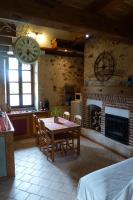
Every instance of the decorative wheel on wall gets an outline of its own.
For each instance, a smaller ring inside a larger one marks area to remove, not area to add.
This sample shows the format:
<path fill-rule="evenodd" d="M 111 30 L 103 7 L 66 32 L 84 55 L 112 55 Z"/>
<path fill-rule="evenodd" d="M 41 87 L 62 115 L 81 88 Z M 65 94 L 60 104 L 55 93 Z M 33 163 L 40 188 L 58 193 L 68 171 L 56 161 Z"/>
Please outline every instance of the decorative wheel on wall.
<path fill-rule="evenodd" d="M 108 52 L 105 51 L 101 53 L 97 58 L 94 65 L 94 69 L 95 75 L 97 79 L 98 80 L 102 82 L 109 80 L 113 75 L 115 70 L 115 61 L 112 55 Z"/>

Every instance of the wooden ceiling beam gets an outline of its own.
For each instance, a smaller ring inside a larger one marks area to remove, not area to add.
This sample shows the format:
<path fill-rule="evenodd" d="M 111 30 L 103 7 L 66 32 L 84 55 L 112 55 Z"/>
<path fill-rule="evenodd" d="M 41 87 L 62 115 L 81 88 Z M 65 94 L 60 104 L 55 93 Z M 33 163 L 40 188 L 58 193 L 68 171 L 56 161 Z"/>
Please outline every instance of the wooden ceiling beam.
<path fill-rule="evenodd" d="M 124 2 L 124 0 L 109 0 L 111 1 L 107 0 L 108 1 L 110 1 L 108 3 L 101 7 L 101 9 L 99 9 L 99 11 L 104 10 L 110 10 L 114 8 L 119 5 L 122 5 Z"/>
<path fill-rule="evenodd" d="M 82 52 L 84 51 L 84 41 L 81 42 L 83 43 L 77 43 L 79 42 L 72 40 L 71 40 L 57 39 L 59 38 L 56 39 L 57 43 L 57 47 L 60 48 L 65 49 L 69 49 L 75 51 L 73 50 L 77 51 L 75 50 Z"/>
<path fill-rule="evenodd" d="M 8 46 L 12 46 L 12 38 L 8 37 L 6 37 L 0 36 L 0 45 Z"/>
<path fill-rule="evenodd" d="M 113 1 L 115 0 L 96 0 L 94 1 L 89 5 L 87 9 L 92 12 L 98 12 L 99 11 L 109 4 Z"/>
<path fill-rule="evenodd" d="M 22 0 L 7 0 L 6 2 L 2 1 L 1 3 L 0 10 L 0 17 L 24 22 L 39 25 L 51 27 L 64 30 L 77 32 L 82 33 L 91 32 L 92 34 L 98 32 L 96 31 L 105 32 L 114 35 L 122 37 L 127 38 L 127 37 L 133 39 L 133 30 L 125 24 L 123 23 L 117 23 L 116 21 L 100 16 L 94 15 L 92 12 L 91 14 L 87 12 L 81 12 L 80 10 L 60 4 L 59 5 L 55 4 L 55 6 L 51 7 L 46 4 L 44 4 L 44 6 L 39 4 L 33 0 L 28 0 L 30 1 L 25 0 L 21 1 Z M 111 1 L 109 2 L 113 1 L 115 0 L 109 0 Z"/>
<path fill-rule="evenodd" d="M 69 51 L 69 49 L 67 52 L 63 50 L 65 49 L 58 48 L 56 49 L 46 48 L 41 48 L 42 52 L 45 51 L 45 54 L 50 54 L 54 55 L 52 54 L 57 55 L 65 56 L 76 57 L 82 57 L 83 59 L 84 53 L 83 52 L 75 51 L 77 50 L 73 51 Z"/>

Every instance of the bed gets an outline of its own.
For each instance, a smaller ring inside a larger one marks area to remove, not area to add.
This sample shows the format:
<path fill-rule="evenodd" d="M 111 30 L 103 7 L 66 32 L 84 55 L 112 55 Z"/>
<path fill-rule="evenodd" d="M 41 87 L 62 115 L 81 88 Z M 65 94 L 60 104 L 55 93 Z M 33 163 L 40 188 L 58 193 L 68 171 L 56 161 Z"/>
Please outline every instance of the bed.
<path fill-rule="evenodd" d="M 133 157 L 113 165 L 104 168 L 91 173 L 83 177 L 79 180 L 77 198 L 77 200 L 133 200 Z"/>

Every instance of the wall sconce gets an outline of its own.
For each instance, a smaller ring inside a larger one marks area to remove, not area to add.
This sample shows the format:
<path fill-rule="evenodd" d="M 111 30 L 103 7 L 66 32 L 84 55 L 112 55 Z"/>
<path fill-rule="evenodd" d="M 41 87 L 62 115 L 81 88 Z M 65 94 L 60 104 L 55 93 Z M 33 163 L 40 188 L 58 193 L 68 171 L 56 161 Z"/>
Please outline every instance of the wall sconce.
<path fill-rule="evenodd" d="M 46 39 L 47 41 L 46 35 L 45 35 L 42 33 L 37 33 L 29 31 L 27 34 L 27 36 L 34 38 L 38 43 L 40 47 L 45 47 Z"/>
<path fill-rule="evenodd" d="M 27 35 L 28 36 L 34 38 L 32 39 L 36 39 L 36 34 L 33 32 L 28 32 Z"/>

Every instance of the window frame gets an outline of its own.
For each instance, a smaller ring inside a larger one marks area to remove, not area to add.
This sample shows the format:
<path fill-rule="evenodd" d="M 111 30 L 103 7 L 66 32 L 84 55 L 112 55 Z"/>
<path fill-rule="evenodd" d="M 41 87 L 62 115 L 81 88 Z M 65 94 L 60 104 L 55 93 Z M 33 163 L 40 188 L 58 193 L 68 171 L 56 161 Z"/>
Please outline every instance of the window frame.
<path fill-rule="evenodd" d="M 6 62 L 6 83 L 7 87 L 6 89 L 7 93 L 6 97 L 7 95 L 7 104 L 12 108 L 30 108 L 35 106 L 34 101 L 35 94 L 34 93 L 34 73 L 33 64 L 28 64 L 31 66 L 31 70 L 22 70 L 22 64 L 25 64 L 23 63 L 22 63 L 14 56 L 11 55 L 7 57 Z M 17 106 L 11 106 L 10 103 L 10 91 L 9 86 L 10 88 L 9 73 L 9 58 L 11 57 L 16 58 L 18 61 L 18 76 L 19 92 L 19 105 Z M 22 83 L 26 83 L 27 82 L 23 82 L 22 79 L 22 71 L 31 71 L 31 83 L 30 81 L 31 85 L 31 105 L 22 105 L 23 99 L 22 101 L 23 96 L 22 89 Z"/>

